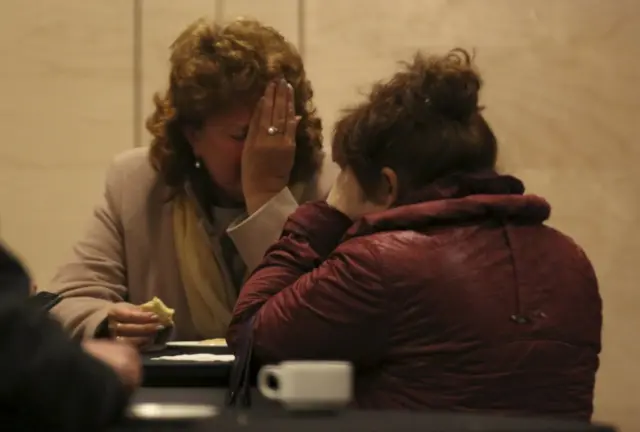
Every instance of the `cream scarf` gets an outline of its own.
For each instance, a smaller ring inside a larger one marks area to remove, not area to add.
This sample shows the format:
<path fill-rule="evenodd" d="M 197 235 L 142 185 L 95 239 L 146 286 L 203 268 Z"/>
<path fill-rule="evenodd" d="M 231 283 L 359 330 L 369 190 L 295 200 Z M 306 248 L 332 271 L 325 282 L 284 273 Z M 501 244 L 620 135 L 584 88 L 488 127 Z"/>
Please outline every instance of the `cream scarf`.
<path fill-rule="evenodd" d="M 224 260 L 218 250 L 218 245 L 213 245 L 201 221 L 195 199 L 183 192 L 174 198 L 173 209 L 173 228 L 174 240 L 180 273 L 184 288 L 193 324 L 198 333 L 205 338 L 213 338 L 224 337 L 231 319 L 232 313 L 237 297 L 237 292 L 228 274 Z M 289 189 L 299 203 L 305 184 L 296 184 Z"/>

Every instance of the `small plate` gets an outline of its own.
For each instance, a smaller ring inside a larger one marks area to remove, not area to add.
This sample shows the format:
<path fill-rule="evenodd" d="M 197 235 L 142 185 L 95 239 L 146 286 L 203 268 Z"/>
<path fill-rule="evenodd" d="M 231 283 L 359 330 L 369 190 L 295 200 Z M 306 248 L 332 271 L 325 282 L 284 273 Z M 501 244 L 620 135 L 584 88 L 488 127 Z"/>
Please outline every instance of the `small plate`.
<path fill-rule="evenodd" d="M 198 353 L 194 354 L 183 354 L 163 356 L 153 357 L 149 360 L 156 361 L 160 361 L 187 362 L 210 363 L 231 363 L 235 360 L 235 356 L 230 354 L 221 354 Z"/>
<path fill-rule="evenodd" d="M 206 347 L 227 347 L 227 343 L 224 339 L 220 338 L 221 339 L 215 339 L 200 341 L 173 341 L 166 344 L 169 347 L 176 347 L 174 348 L 183 347 L 195 347 L 199 348 Z"/>
<path fill-rule="evenodd" d="M 216 416 L 219 412 L 218 408 L 212 405 L 182 404 L 154 403 L 135 403 L 129 409 L 129 416 L 134 418 L 148 420 L 175 420 L 198 419 L 210 418 Z"/>

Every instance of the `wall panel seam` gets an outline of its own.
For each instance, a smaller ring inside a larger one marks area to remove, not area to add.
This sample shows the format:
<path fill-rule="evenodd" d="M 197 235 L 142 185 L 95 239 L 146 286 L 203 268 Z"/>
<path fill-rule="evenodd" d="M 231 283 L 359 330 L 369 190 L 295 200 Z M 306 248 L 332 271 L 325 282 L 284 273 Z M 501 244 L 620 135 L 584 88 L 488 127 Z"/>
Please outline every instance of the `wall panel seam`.
<path fill-rule="evenodd" d="M 298 49 L 303 61 L 305 60 L 306 42 L 306 0 L 297 0 L 297 33 Z"/>
<path fill-rule="evenodd" d="M 142 146 L 144 114 L 143 95 L 143 22 L 143 4 L 144 0 L 133 0 L 133 38 L 132 42 L 133 52 L 133 75 L 132 79 L 133 97 L 133 146 L 136 147 Z"/>

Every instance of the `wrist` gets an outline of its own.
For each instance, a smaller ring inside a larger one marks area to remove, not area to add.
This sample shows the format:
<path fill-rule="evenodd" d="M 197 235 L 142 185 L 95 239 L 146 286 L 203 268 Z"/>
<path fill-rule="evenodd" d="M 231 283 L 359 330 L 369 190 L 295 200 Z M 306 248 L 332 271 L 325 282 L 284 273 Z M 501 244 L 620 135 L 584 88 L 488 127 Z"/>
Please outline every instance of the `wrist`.
<path fill-rule="evenodd" d="M 250 194 L 245 196 L 245 204 L 247 212 L 249 216 L 255 213 L 274 197 L 277 193 L 266 192 L 262 193 L 256 193 Z"/>

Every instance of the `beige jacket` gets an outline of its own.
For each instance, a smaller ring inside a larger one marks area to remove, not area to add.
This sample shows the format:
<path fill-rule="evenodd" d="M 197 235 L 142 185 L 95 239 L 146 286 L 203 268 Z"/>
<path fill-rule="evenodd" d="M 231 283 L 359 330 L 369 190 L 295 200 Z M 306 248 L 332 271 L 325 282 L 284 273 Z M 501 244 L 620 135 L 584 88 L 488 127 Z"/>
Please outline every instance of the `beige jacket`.
<path fill-rule="evenodd" d="M 194 328 L 181 279 L 174 245 L 172 215 L 172 201 L 168 199 L 170 191 L 148 162 L 148 148 L 136 148 L 117 156 L 107 171 L 104 197 L 95 210 L 87 231 L 73 249 L 72 257 L 60 269 L 50 285 L 43 289 L 60 294 L 65 298 L 51 311 L 76 338 L 88 338 L 94 335 L 98 326 L 105 320 L 108 308 L 115 302 L 127 301 L 133 304 L 142 304 L 156 295 L 176 311 L 174 339 L 187 340 L 201 339 Z M 228 228 L 227 231 L 248 269 L 253 269 L 259 264 L 266 250 L 279 236 L 285 221 L 298 205 L 289 190 L 285 189 L 250 217 Z M 309 184 L 303 195 L 302 201 L 324 197 L 331 182 L 331 170 L 324 170 L 317 180 Z"/>

